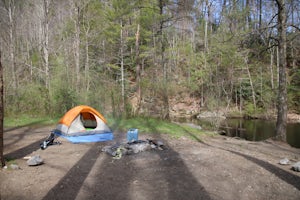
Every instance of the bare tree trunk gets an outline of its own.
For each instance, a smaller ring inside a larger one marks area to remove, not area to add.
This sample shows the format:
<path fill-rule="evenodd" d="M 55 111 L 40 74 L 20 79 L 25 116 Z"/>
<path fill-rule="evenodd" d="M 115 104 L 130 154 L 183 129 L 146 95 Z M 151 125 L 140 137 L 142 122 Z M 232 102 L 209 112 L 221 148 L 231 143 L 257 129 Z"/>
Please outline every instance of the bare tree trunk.
<path fill-rule="evenodd" d="M 263 13 L 262 8 L 262 0 L 259 0 L 259 28 L 258 26 L 259 30 L 260 30 L 262 26 L 262 11 Z"/>
<path fill-rule="evenodd" d="M 86 56 L 85 65 L 85 77 L 86 91 L 89 91 L 90 84 L 89 73 L 89 46 L 88 37 L 86 34 L 85 49 Z"/>
<path fill-rule="evenodd" d="M 224 19 L 227 13 L 226 11 L 226 7 L 227 1 L 226 0 L 223 0 L 222 8 L 221 13 L 220 19 L 220 23 L 224 23 L 223 17 Z"/>
<path fill-rule="evenodd" d="M 252 92 L 252 98 L 255 111 L 256 109 L 256 101 L 255 92 L 251 76 L 248 64 L 248 62 L 246 59 L 245 63 L 246 61 L 247 72 L 251 88 Z"/>
<path fill-rule="evenodd" d="M 169 111 L 169 103 L 168 84 L 167 86 L 168 80 L 168 75 L 166 62 L 165 55 L 165 51 L 166 47 L 164 38 L 163 27 L 164 22 L 163 19 L 164 12 L 163 12 L 165 5 L 165 4 L 164 0 L 159 0 L 159 9 L 161 18 L 160 25 L 159 33 L 160 33 L 161 52 L 161 65 L 163 72 L 163 89 L 162 87 L 163 93 L 162 95 L 163 101 L 162 118 L 164 119 L 168 119 L 170 118 Z"/>
<path fill-rule="evenodd" d="M 17 80 L 16 71 L 15 54 L 15 42 L 14 31 L 15 27 L 14 22 L 14 13 L 15 7 L 14 2 L 15 1 L 11 0 L 9 2 L 8 8 L 9 22 L 9 45 L 10 61 L 11 69 L 13 84 L 13 90 L 14 88 L 16 92 L 17 90 L 18 85 Z"/>
<path fill-rule="evenodd" d="M 43 33 L 44 38 L 43 43 L 43 57 L 45 73 L 45 84 L 47 89 L 50 90 L 50 82 L 49 65 L 49 0 L 44 0 L 44 18 L 43 27 L 44 35 Z"/>
<path fill-rule="evenodd" d="M 270 68 L 271 82 L 271 89 L 274 89 L 274 74 L 273 70 L 274 60 L 274 48 L 271 48 L 270 51 Z"/>
<path fill-rule="evenodd" d="M 123 33 L 123 27 L 122 20 L 120 26 L 121 26 L 120 33 L 120 40 L 121 46 L 120 50 L 121 66 L 121 87 L 122 103 L 122 108 L 124 112 L 125 109 L 125 91 L 124 74 L 124 52 L 123 48 L 124 44 Z"/>
<path fill-rule="evenodd" d="M 251 13 L 250 4 L 250 0 L 246 0 L 246 6 L 245 4 L 246 8 L 246 12 L 247 10 L 246 17 L 246 29 L 249 29 L 250 28 L 251 20 Z"/>
<path fill-rule="evenodd" d="M 290 44 L 291 48 L 292 65 L 292 68 L 295 69 L 296 69 L 297 65 L 296 66 L 297 58 L 296 60 L 297 56 L 297 52 L 296 54 L 297 51 L 294 45 L 294 41 L 293 43 L 294 40 L 291 40 Z M 291 3 L 292 5 L 291 6 L 292 12 L 291 10 L 292 25 L 296 24 L 295 23 L 295 19 L 294 12 L 295 12 L 294 5 L 294 0 L 292 0 Z M 292 33 L 295 33 L 296 29 L 295 31 L 295 28 L 293 28 Z"/>
<path fill-rule="evenodd" d="M 279 41 L 278 39 L 279 45 L 278 44 L 279 50 L 279 78 L 277 110 L 278 110 L 276 128 L 276 138 L 283 141 L 286 141 L 286 133 L 287 117 L 287 113 L 288 109 L 287 107 L 287 103 L 286 72 L 287 61 L 286 46 L 286 31 L 287 27 L 286 22 L 286 7 L 285 0 L 276 0 L 278 9 L 278 27 Z"/>
<path fill-rule="evenodd" d="M 205 51 L 208 52 L 208 43 L 209 45 L 208 38 L 208 33 L 209 31 L 212 32 L 211 17 L 211 3 L 206 0 L 207 16 L 207 18 L 205 20 L 205 28 L 204 43 Z"/>
<path fill-rule="evenodd" d="M 208 30 L 208 22 L 209 21 L 205 20 L 205 27 L 204 32 L 205 30 L 204 37 L 204 46 L 205 52 L 207 52 L 208 46 L 208 32 L 207 34 Z"/>
<path fill-rule="evenodd" d="M 85 87 L 87 92 L 89 91 L 90 83 L 89 70 L 90 66 L 89 57 L 89 36 L 90 26 L 89 22 L 86 22 L 86 25 L 84 26 L 85 36 L 85 71 L 84 69 L 85 73 Z M 87 94 L 86 97 L 87 99 Z"/>
<path fill-rule="evenodd" d="M 277 77 L 276 75 L 277 81 L 276 79 L 277 83 L 277 87 L 279 83 L 279 75 L 280 61 L 279 48 L 277 45 L 276 50 L 276 71 L 277 69 L 276 73 Z"/>
<path fill-rule="evenodd" d="M 4 90 L 3 73 L 3 69 L 1 59 L 1 50 L 0 52 L 0 158 L 1 166 L 4 167 L 5 165 L 5 161 L 3 153 L 4 151 L 4 145 L 3 136 L 4 132 L 3 128 L 4 110 L 4 104 L 3 100 Z"/>
<path fill-rule="evenodd" d="M 75 17 L 74 21 L 75 31 L 74 47 L 74 51 L 75 67 L 75 71 L 76 81 L 75 83 L 77 92 L 79 90 L 80 82 L 80 10 L 79 5 L 76 4 L 78 3 L 74 3 Z"/>
<path fill-rule="evenodd" d="M 242 79 L 239 79 L 240 86 L 240 90 L 239 94 L 240 104 L 239 109 L 241 115 L 242 112 L 243 103 L 242 90 Z"/>
<path fill-rule="evenodd" d="M 136 50 L 136 74 L 137 90 L 137 111 L 135 112 L 139 112 L 139 111 L 141 104 L 141 84 L 140 86 L 141 78 L 141 65 L 139 55 L 140 57 L 139 46 L 140 30 L 140 26 L 138 23 L 137 27 L 136 38 L 135 46 Z"/>

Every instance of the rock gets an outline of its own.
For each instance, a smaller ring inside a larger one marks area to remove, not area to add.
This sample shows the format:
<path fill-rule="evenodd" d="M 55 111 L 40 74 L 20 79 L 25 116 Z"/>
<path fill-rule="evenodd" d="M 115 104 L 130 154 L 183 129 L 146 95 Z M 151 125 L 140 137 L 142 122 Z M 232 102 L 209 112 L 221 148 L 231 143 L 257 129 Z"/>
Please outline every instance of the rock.
<path fill-rule="evenodd" d="M 292 166 L 292 170 L 299 172 L 300 172 L 300 161 L 296 163 Z"/>
<path fill-rule="evenodd" d="M 34 156 L 32 156 L 27 162 L 28 165 L 31 166 L 35 166 L 43 164 L 43 159 L 38 155 Z"/>
<path fill-rule="evenodd" d="M 225 113 L 221 112 L 222 111 L 216 112 L 204 111 L 206 112 L 203 112 L 198 115 L 197 116 L 198 119 L 212 118 L 214 119 L 218 118 L 222 119 L 226 119 Z"/>
<path fill-rule="evenodd" d="M 283 160 L 282 158 L 279 162 L 279 164 L 284 165 L 288 165 L 289 163 L 289 159 L 285 158 Z"/>
<path fill-rule="evenodd" d="M 17 170 L 21 168 L 17 165 L 15 164 L 10 164 L 10 168 L 14 170 Z"/>
<path fill-rule="evenodd" d="M 202 130 L 202 127 L 198 125 L 190 123 L 185 123 L 183 124 L 193 128 L 200 130 Z"/>

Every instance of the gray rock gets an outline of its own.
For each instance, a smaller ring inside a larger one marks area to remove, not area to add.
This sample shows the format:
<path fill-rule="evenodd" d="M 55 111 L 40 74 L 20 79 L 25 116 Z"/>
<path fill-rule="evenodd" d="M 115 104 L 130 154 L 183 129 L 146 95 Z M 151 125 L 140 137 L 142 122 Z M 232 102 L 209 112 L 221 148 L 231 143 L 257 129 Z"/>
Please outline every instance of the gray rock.
<path fill-rule="evenodd" d="M 183 124 L 193 128 L 200 130 L 202 130 L 202 127 L 198 125 L 190 123 L 185 123 Z"/>
<path fill-rule="evenodd" d="M 14 170 L 17 170 L 21 168 L 17 165 L 15 164 L 10 164 L 10 168 Z"/>
<path fill-rule="evenodd" d="M 198 115 L 197 116 L 198 119 L 212 118 L 215 119 L 215 118 L 226 119 L 225 113 L 221 112 L 222 111 L 214 112 L 206 111 L 204 112 L 203 112 Z"/>
<path fill-rule="evenodd" d="M 43 159 L 38 155 L 34 156 L 32 156 L 27 162 L 28 165 L 31 166 L 35 166 L 43 164 Z"/>
<path fill-rule="evenodd" d="M 300 161 L 296 163 L 292 166 L 292 170 L 299 172 L 300 172 Z"/>
<path fill-rule="evenodd" d="M 289 163 L 289 159 L 287 158 L 283 158 L 285 159 L 281 159 L 279 162 L 279 164 L 284 165 L 288 165 Z"/>

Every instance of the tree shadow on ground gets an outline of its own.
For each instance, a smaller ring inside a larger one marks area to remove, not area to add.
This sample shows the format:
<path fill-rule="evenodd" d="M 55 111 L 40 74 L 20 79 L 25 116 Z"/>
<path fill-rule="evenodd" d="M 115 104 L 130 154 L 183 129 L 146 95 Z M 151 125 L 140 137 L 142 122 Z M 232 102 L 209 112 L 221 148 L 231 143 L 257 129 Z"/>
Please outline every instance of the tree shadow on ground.
<path fill-rule="evenodd" d="M 35 142 L 28 145 L 17 150 L 10 153 L 4 154 L 4 158 L 7 159 L 17 159 L 22 158 L 27 155 L 30 154 L 35 151 L 39 149 L 40 148 L 40 144 L 44 141 L 43 140 L 39 140 Z"/>
<path fill-rule="evenodd" d="M 16 145 L 18 143 L 22 144 L 22 140 L 23 140 L 27 137 L 29 137 L 37 134 L 36 130 L 32 128 L 28 127 L 22 128 L 23 130 L 18 131 L 18 133 L 16 134 L 11 134 L 7 132 L 6 131 L 4 137 L 5 143 L 5 149 L 9 149 L 12 146 Z M 37 145 L 35 150 L 37 150 L 39 147 L 39 145 Z M 47 136 L 48 135 L 45 135 L 45 140 Z M 27 149 L 28 149 L 28 147 L 24 148 Z M 41 142 L 40 140 L 39 142 Z M 30 144 L 29 146 L 31 146 Z M 30 150 L 30 147 L 29 148 Z"/>
<path fill-rule="evenodd" d="M 300 179 L 299 177 L 280 168 L 274 165 L 262 160 L 245 154 L 238 152 L 215 146 L 208 144 L 200 140 L 197 136 L 192 133 L 191 133 L 186 130 L 186 133 L 194 138 L 199 142 L 208 146 L 232 153 L 245 158 L 246 159 L 260 166 L 271 173 L 275 175 L 279 178 L 287 183 L 292 185 L 299 190 L 300 190 Z"/>
<path fill-rule="evenodd" d="M 9 131 L 5 131 L 4 140 L 7 141 L 11 141 L 5 143 L 5 149 L 9 149 L 10 147 L 19 143 L 20 144 L 22 144 L 22 140 L 26 139 L 25 138 L 25 137 L 29 137 L 32 135 L 36 135 L 40 133 L 44 133 L 44 131 L 38 132 L 37 129 L 34 129 L 30 127 L 19 127 L 25 129 L 15 134 L 9 134 Z M 33 140 L 35 141 L 27 145 L 9 153 L 4 154 L 4 157 L 7 159 L 17 159 L 22 158 L 27 155 L 39 149 L 40 148 L 40 144 L 50 135 L 46 135 L 42 138 L 44 139 L 40 139 L 36 140 L 36 136 Z"/>
<path fill-rule="evenodd" d="M 30 123 L 20 126 L 6 128 L 5 127 L 4 132 L 8 132 L 12 131 L 26 127 L 40 127 L 45 125 L 41 125 L 42 123 L 46 121 L 47 120 L 40 120 L 38 121 L 37 121 Z"/>
<path fill-rule="evenodd" d="M 290 145 L 289 144 L 282 142 L 274 140 L 273 139 L 275 138 L 270 138 L 268 139 L 263 141 L 263 142 L 272 146 L 275 148 L 279 149 L 283 151 L 285 151 L 289 153 L 293 153 L 297 154 L 297 152 L 296 151 L 292 149 L 287 149 L 286 146 L 287 148 L 287 144 L 290 148 Z"/>
<path fill-rule="evenodd" d="M 279 178 L 287 183 L 292 185 L 298 189 L 299 191 L 300 189 L 300 178 L 297 176 L 271 164 L 267 162 L 251 156 L 239 152 L 228 150 L 225 151 L 227 151 L 237 155 L 241 156 L 250 161 L 262 167 L 271 173 L 275 175 Z M 226 149 L 222 149 L 224 150 Z"/>
<path fill-rule="evenodd" d="M 121 159 L 116 160 L 104 153 L 100 153 L 100 149 L 106 144 L 100 143 L 96 143 L 90 149 L 67 173 L 45 196 L 43 200 L 54 199 L 73 199 L 77 198 L 90 199 L 120 199 L 124 200 L 135 199 L 168 199 L 177 200 L 187 199 L 191 200 L 196 199 L 211 199 L 209 194 L 201 184 L 193 175 L 175 150 L 168 148 L 166 151 L 152 150 L 131 155 L 123 155 Z M 122 138 L 125 134 L 120 137 L 120 132 L 116 138 Z M 155 135 L 156 139 L 160 139 L 159 135 Z M 152 127 L 154 131 L 156 127 Z"/>
<path fill-rule="evenodd" d="M 54 187 L 50 189 L 43 199 L 45 200 L 62 199 L 75 199 L 87 176 L 94 165 L 99 154 L 96 143 L 92 145 L 92 146 L 85 154 L 66 174 Z"/>
<path fill-rule="evenodd" d="M 156 153 L 160 156 L 160 167 L 164 167 L 169 170 L 162 175 L 169 184 L 170 182 L 168 193 L 168 199 L 208 199 L 212 199 L 209 194 L 197 179 L 193 175 L 188 168 L 176 150 L 174 150 L 168 147 L 168 150 Z M 160 136 L 159 132 L 156 128 L 156 124 L 149 123 L 146 125 L 152 129 L 158 136 Z M 202 142 L 197 136 L 197 141 Z"/>

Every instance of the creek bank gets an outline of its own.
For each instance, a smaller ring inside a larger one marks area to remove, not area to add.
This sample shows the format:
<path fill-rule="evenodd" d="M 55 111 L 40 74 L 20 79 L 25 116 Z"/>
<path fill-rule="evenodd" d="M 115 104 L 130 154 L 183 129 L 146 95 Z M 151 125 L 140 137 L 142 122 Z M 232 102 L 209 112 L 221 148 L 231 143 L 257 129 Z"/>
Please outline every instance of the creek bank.
<path fill-rule="evenodd" d="M 234 112 L 227 112 L 222 110 L 214 111 L 204 111 L 206 110 L 196 113 L 195 111 L 191 112 L 193 111 L 187 112 L 190 114 L 182 114 L 182 112 L 175 115 L 174 112 L 172 116 L 175 118 L 187 119 L 191 119 L 195 118 L 200 120 L 204 119 L 202 120 L 218 119 L 218 121 L 222 120 L 223 119 L 233 118 L 248 119 L 256 119 L 272 121 L 276 121 L 277 117 L 276 118 L 276 114 L 272 114 L 267 112 L 267 114 L 263 114 L 245 115 L 232 111 Z M 300 123 L 300 114 L 290 112 L 290 113 L 287 114 L 287 122 L 290 123 Z"/>

